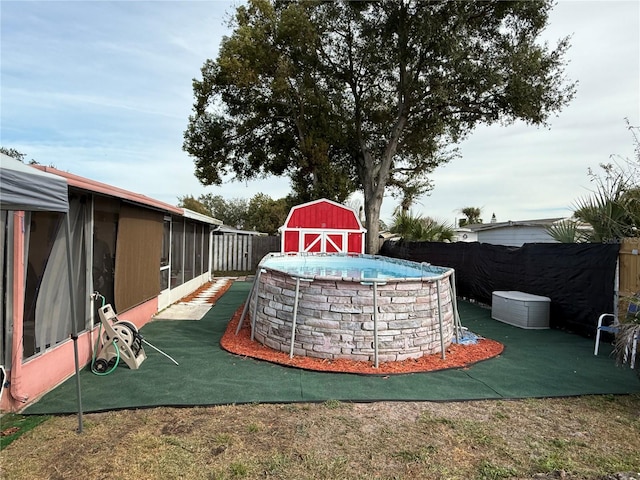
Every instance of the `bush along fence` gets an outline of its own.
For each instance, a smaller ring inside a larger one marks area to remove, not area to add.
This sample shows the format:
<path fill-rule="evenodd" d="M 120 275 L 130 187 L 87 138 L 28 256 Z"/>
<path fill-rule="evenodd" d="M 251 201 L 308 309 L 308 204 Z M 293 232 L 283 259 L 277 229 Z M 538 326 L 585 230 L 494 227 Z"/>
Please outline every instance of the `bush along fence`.
<path fill-rule="evenodd" d="M 620 244 L 554 244 L 550 243 L 526 244 L 521 247 L 510 247 L 480 243 L 400 242 L 386 241 L 380 251 L 381 255 L 454 268 L 456 272 L 457 295 L 490 305 L 493 291 L 518 291 L 549 297 L 551 301 L 550 314 L 550 327 L 572 331 L 585 336 L 594 336 L 599 314 L 613 311 L 616 270 Z"/>

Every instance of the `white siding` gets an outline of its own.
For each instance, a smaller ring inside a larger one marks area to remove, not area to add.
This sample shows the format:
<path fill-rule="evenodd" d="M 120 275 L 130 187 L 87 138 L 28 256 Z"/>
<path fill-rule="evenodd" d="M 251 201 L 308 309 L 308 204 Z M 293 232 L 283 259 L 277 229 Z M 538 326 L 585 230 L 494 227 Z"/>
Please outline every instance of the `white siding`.
<path fill-rule="evenodd" d="M 525 243 L 557 243 L 546 231 L 544 227 L 526 226 L 507 226 L 478 232 L 478 242 L 508 246 L 521 246 Z"/>
<path fill-rule="evenodd" d="M 454 235 L 454 242 L 474 242 L 478 241 L 478 235 L 476 232 L 466 231 L 457 231 Z"/>

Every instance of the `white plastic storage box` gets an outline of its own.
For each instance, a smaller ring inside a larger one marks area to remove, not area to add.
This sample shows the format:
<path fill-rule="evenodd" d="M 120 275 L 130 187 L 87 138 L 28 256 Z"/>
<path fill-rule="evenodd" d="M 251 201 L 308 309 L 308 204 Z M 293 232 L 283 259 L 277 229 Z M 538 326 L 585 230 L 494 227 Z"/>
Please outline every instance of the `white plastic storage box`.
<path fill-rule="evenodd" d="M 494 291 L 492 294 L 492 318 L 499 321 L 522 328 L 529 329 L 544 329 L 549 328 L 549 324 L 550 298 L 517 291 Z"/>

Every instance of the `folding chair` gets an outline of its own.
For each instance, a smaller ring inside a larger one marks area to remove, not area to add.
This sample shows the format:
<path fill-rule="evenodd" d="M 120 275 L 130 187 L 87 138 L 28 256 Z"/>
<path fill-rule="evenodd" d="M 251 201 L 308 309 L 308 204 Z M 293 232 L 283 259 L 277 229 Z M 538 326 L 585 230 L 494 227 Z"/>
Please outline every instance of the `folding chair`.
<path fill-rule="evenodd" d="M 607 313 L 600 315 L 597 326 L 595 344 L 594 355 L 598 355 L 601 332 L 606 332 L 614 335 L 620 331 L 620 320 L 616 315 Z M 640 319 L 640 293 L 637 293 L 630 301 L 626 314 L 626 318 L 629 320 Z M 630 363 L 631 368 L 634 368 L 639 336 L 637 332 L 632 340 Z"/>

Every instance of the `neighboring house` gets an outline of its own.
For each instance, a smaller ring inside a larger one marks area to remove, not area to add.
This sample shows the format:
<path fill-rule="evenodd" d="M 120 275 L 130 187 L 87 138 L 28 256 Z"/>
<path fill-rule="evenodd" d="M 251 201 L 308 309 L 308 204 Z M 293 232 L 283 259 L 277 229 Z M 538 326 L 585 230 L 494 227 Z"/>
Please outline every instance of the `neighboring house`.
<path fill-rule="evenodd" d="M 521 246 L 526 243 L 557 243 L 547 232 L 547 228 L 565 219 L 561 218 L 550 218 L 544 219 L 517 221 L 499 222 L 483 224 L 472 224 L 456 229 L 456 241 L 466 241 L 471 242 L 476 241 L 482 243 L 509 246 Z"/>
<path fill-rule="evenodd" d="M 236 235 L 259 236 L 264 236 L 268 235 L 267 233 L 255 231 L 256 230 L 244 230 L 235 228 L 222 224 L 213 229 L 212 232 L 213 235 Z"/>
<path fill-rule="evenodd" d="M 9 383 L 1 398 L 0 411 L 17 411 L 35 400 L 74 373 L 74 350 L 70 335 L 76 330 L 79 362 L 82 366 L 90 361 L 99 321 L 91 296 L 96 291 L 105 296 L 120 318 L 141 327 L 156 313 L 210 281 L 211 229 L 221 221 L 137 194 L 49 167 L 25 165 L 3 154 L 1 163 L 0 272 L 3 300 L 0 319 L 0 365 L 6 367 Z M 63 209 L 50 202 L 54 195 L 64 204 Z M 67 260 L 67 246 L 72 253 L 72 261 Z M 75 299 L 75 318 L 71 306 L 71 298 Z"/>
<path fill-rule="evenodd" d="M 387 231 L 383 231 L 379 233 L 379 237 L 382 241 L 391 240 L 399 240 L 402 238 L 400 234 Z"/>
<path fill-rule="evenodd" d="M 472 229 L 467 226 L 462 227 L 454 228 L 454 233 L 453 242 L 474 242 L 478 241 L 477 233 Z"/>

